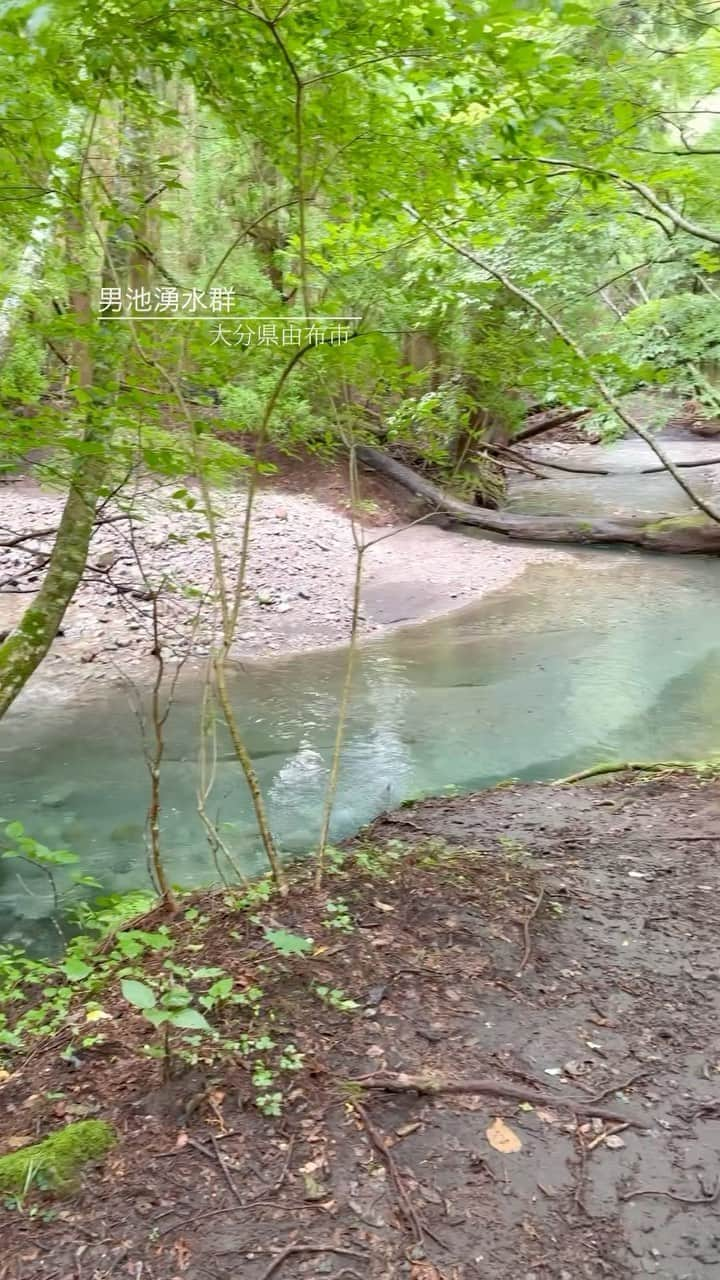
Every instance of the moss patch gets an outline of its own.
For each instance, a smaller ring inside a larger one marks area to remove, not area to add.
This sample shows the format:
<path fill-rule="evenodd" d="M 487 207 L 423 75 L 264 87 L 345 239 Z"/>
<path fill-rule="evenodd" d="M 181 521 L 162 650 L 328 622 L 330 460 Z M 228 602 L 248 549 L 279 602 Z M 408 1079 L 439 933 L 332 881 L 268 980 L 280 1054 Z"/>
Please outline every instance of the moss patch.
<path fill-rule="evenodd" d="M 645 529 L 649 532 L 662 532 L 685 528 L 694 528 L 713 523 L 702 513 L 692 513 L 687 515 L 668 516 L 653 522 L 646 522 Z"/>
<path fill-rule="evenodd" d="M 82 1167 L 88 1162 L 104 1155 L 116 1142 L 115 1131 L 105 1121 L 87 1120 L 70 1124 L 37 1143 L 0 1157 L 0 1192 L 22 1195 L 34 1184 L 58 1191 L 71 1189 Z"/>

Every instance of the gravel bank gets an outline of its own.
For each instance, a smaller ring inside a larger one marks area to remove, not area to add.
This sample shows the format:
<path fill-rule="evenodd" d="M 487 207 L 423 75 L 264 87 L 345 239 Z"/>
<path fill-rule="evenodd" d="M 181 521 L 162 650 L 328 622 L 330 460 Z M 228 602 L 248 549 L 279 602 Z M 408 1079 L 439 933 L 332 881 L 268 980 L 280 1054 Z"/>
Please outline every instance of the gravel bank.
<path fill-rule="evenodd" d="M 217 611 L 208 597 L 214 580 L 212 551 L 199 505 L 188 511 L 187 498 L 173 499 L 174 487 L 154 487 L 138 493 L 132 505 L 132 523 L 110 511 L 113 522 L 100 525 L 93 539 L 89 567 L 52 651 L 30 686 L 35 695 L 48 688 L 56 696 L 107 675 L 108 666 L 138 676 L 149 666 L 152 644 L 152 609 L 147 590 L 165 582 L 161 608 L 162 637 L 168 654 L 184 655 L 192 642 L 193 656 L 204 657 L 218 632 Z M 283 653 L 339 644 L 347 639 L 355 558 L 350 519 L 310 496 L 273 489 L 259 492 L 253 521 L 247 583 L 232 657 L 270 658 Z M 530 564 L 564 558 L 564 553 L 543 548 L 501 544 L 421 524 L 394 530 L 391 525 L 365 530 L 366 540 L 382 539 L 366 556 L 362 606 L 363 635 L 449 612 L 507 584 Z M 40 535 L 18 547 L 0 549 L 0 630 L 10 627 L 33 596 L 51 540 Z M 61 497 L 24 480 L 0 487 L 0 539 L 57 525 L 62 504 Z M 241 492 L 216 492 L 215 503 L 225 569 L 230 579 L 237 570 L 241 552 L 244 498 Z"/>

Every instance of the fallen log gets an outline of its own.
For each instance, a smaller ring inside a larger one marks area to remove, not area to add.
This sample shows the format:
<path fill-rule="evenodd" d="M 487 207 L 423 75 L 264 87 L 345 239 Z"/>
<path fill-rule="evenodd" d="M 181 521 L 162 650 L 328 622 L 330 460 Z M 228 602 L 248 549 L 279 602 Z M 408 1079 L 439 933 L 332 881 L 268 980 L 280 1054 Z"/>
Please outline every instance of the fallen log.
<path fill-rule="evenodd" d="M 586 545 L 601 544 L 626 544 L 648 550 L 680 553 L 720 554 L 720 525 L 699 512 L 655 517 L 548 515 L 529 515 L 478 508 L 451 495 L 407 466 L 372 446 L 358 444 L 355 455 L 360 462 L 399 484 L 456 523 L 500 534 L 515 540 Z"/>
<path fill-rule="evenodd" d="M 534 414 L 525 425 L 517 431 L 513 437 L 513 442 L 518 442 L 533 438 L 539 435 L 576 422 L 592 412 L 587 408 L 576 408 L 574 409 L 565 409 L 555 412 L 551 410 L 541 414 Z"/>
<path fill-rule="evenodd" d="M 574 474 L 623 477 L 637 475 L 661 474 L 667 469 L 661 465 L 646 466 L 611 470 L 600 467 L 584 467 L 539 457 L 537 455 L 517 453 L 510 448 L 503 448 L 491 445 L 483 446 L 495 452 L 501 452 L 509 457 L 525 460 L 532 465 Z M 679 469 L 706 467 L 720 465 L 720 457 L 714 456 L 709 458 L 697 459 L 685 461 L 675 461 L 675 466 Z"/>

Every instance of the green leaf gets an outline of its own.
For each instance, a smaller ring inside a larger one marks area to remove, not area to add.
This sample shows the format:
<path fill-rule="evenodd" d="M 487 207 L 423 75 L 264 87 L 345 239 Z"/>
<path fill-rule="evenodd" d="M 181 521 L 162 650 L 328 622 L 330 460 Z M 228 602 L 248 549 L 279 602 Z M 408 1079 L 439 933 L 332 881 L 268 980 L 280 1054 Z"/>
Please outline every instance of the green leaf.
<path fill-rule="evenodd" d="M 129 1003 L 142 1010 L 153 1009 L 156 1004 L 156 996 L 152 988 L 143 983 L 133 979 L 121 979 L 122 994 Z"/>
<path fill-rule="evenodd" d="M 306 953 L 312 950 L 314 945 L 313 939 L 281 929 L 279 930 L 265 930 L 265 936 L 267 941 L 281 954 L 285 955 Z"/>
<path fill-rule="evenodd" d="M 72 956 L 65 960 L 61 967 L 69 981 L 80 981 L 90 975 L 92 971 L 92 967 L 79 958 Z"/>
<path fill-rule="evenodd" d="M 168 1020 L 172 1025 L 180 1028 L 200 1030 L 211 1032 L 212 1028 L 200 1011 L 189 1007 L 186 1007 L 170 1014 Z"/>
<path fill-rule="evenodd" d="M 212 984 L 208 991 L 208 995 L 216 999 L 224 999 L 231 993 L 233 986 L 233 981 L 232 977 L 225 977 Z"/>
<path fill-rule="evenodd" d="M 145 1011 L 145 1016 L 150 1023 L 155 1026 L 159 1026 L 171 1020 L 171 1015 L 169 1011 L 157 1008 L 150 1008 Z"/>
<path fill-rule="evenodd" d="M 78 862 L 78 855 L 69 850 L 50 850 L 38 845 L 36 851 L 36 855 L 39 860 L 54 865 L 70 865 Z"/>

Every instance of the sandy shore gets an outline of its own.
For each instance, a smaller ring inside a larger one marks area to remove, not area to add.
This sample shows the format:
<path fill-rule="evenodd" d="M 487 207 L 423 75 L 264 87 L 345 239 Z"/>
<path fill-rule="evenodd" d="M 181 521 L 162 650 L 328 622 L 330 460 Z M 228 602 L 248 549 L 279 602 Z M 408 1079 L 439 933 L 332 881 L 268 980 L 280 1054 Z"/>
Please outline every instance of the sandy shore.
<path fill-rule="evenodd" d="M 185 498 L 173 498 L 174 487 L 156 487 L 138 494 L 132 504 L 132 523 L 109 510 L 113 522 L 102 525 L 93 537 L 89 567 L 50 655 L 30 684 L 35 696 L 50 688 L 55 696 L 108 676 L 108 667 L 137 677 L 151 665 L 152 608 L 147 591 L 164 581 L 160 618 L 163 643 L 168 655 L 183 656 L 192 642 L 193 657 L 204 657 L 218 634 L 217 610 L 206 597 L 213 583 L 212 550 L 199 504 L 188 511 Z M 247 577 L 233 657 L 259 658 L 343 643 L 349 632 L 355 549 L 349 517 L 312 497 L 274 489 L 261 491 L 256 500 Z M 376 526 L 363 532 L 367 541 L 381 539 L 366 553 L 362 599 L 363 636 L 449 612 L 506 585 L 530 564 L 565 558 L 562 552 L 516 544 L 501 544 L 417 523 L 411 527 Z M 8 630 L 32 598 L 52 539 L 41 535 L 20 547 L 0 548 L 0 630 Z M 62 497 L 24 480 L 0 486 L 0 539 L 57 525 Z M 243 493 L 223 491 L 214 495 L 225 572 L 232 581 L 240 559 L 244 505 Z"/>

